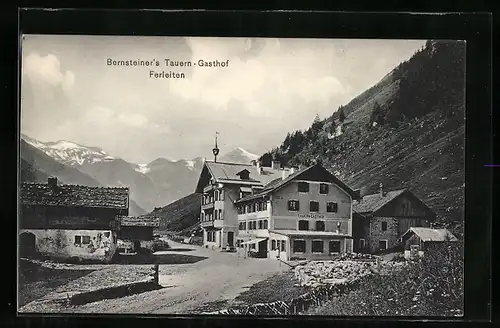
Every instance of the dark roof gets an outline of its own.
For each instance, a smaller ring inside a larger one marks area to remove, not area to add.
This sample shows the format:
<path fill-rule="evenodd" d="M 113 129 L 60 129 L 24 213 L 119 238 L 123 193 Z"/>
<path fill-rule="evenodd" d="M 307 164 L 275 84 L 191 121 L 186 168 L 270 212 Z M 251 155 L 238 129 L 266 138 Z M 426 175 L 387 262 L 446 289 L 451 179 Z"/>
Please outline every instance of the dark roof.
<path fill-rule="evenodd" d="M 258 193 L 246 197 L 238 200 L 235 203 L 243 202 L 254 199 L 260 198 L 269 194 L 279 189 L 287 184 L 307 171 L 315 167 L 320 167 L 328 172 L 333 179 L 334 183 L 335 183 L 341 188 L 348 193 L 354 198 L 358 197 L 356 192 L 349 187 L 337 178 L 334 175 L 319 164 L 314 164 L 310 166 L 302 169 L 292 174 L 288 175 L 285 179 L 279 178 L 274 179 L 264 186 L 264 189 Z"/>
<path fill-rule="evenodd" d="M 148 216 L 140 216 L 136 217 L 130 216 L 124 216 L 120 217 L 120 222 L 121 226 L 133 226 L 154 227 L 158 227 L 159 225 L 159 219 L 158 217 Z"/>
<path fill-rule="evenodd" d="M 436 229 L 421 227 L 411 227 L 408 231 L 403 234 L 402 239 L 407 239 L 408 233 L 412 233 L 418 236 L 421 240 L 425 242 L 432 241 L 439 241 L 437 242 L 446 241 L 459 241 L 449 230 L 445 229 Z"/>
<path fill-rule="evenodd" d="M 79 185 L 62 185 L 52 186 L 48 184 L 40 183 L 21 183 L 20 200 L 22 205 L 34 205 L 53 206 L 76 207 L 109 208 L 126 210 L 129 206 L 129 189 L 125 187 L 94 187 Z"/>
<path fill-rule="evenodd" d="M 387 192 L 383 196 L 379 193 L 368 195 L 363 196 L 361 200 L 354 203 L 353 206 L 353 211 L 360 213 L 369 213 L 374 212 L 378 210 L 406 191 L 406 189 L 396 190 Z"/>

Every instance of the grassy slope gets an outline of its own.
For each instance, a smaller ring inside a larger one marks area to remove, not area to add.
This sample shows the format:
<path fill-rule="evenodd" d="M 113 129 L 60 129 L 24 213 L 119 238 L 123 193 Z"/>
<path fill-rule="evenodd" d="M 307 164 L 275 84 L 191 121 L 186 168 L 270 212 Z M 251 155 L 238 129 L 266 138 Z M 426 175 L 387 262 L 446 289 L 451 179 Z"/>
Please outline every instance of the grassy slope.
<path fill-rule="evenodd" d="M 387 189 L 408 188 L 432 208 L 443 221 L 450 222 L 462 221 L 465 183 L 464 128 L 465 107 L 460 107 L 458 98 L 448 106 L 435 101 L 429 113 L 418 118 L 404 121 L 394 126 L 388 124 L 367 128 L 375 103 L 379 104 L 384 112 L 393 107 L 401 93 L 400 88 L 400 79 L 394 70 L 375 85 L 355 98 L 343 107 L 346 117 L 343 134 L 335 139 L 328 139 L 328 131 L 331 123 L 329 119 L 322 122 L 323 127 L 313 141 L 307 145 L 294 157 L 292 161 L 306 163 L 311 159 L 318 159 L 349 185 L 354 188 L 362 188 L 369 192 L 375 192 L 381 181 Z M 416 97 L 453 98 L 458 88 L 436 92 L 418 79 L 405 88 L 406 94 L 412 94 Z M 424 55 L 406 62 L 403 74 L 419 72 L 424 75 L 436 70 L 436 61 L 426 60 L 426 66 L 418 66 L 427 59 Z M 437 77 L 431 76 L 430 81 L 434 78 L 439 82 L 446 78 L 457 79 L 450 71 L 441 69 Z M 444 114 L 449 108 L 453 108 L 454 115 L 446 118 Z M 414 99 L 410 104 L 417 104 L 418 99 Z M 337 111 L 332 117 L 338 117 Z"/>
<path fill-rule="evenodd" d="M 201 205 L 201 195 L 193 193 L 174 202 L 151 213 L 160 218 L 160 224 L 159 231 L 180 231 L 193 226 L 197 224 Z"/>

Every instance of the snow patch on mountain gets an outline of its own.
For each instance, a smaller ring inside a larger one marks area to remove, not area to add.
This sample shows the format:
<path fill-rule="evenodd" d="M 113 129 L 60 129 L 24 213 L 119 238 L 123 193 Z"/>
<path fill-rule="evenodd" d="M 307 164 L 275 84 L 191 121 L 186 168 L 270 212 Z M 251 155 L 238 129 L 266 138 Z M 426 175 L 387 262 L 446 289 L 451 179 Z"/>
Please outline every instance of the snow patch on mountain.
<path fill-rule="evenodd" d="M 240 147 L 239 147 L 226 154 L 222 156 L 221 155 L 220 161 L 235 163 L 249 164 L 252 161 L 257 160 L 260 156 L 252 153 Z"/>
<path fill-rule="evenodd" d="M 55 142 L 42 142 L 28 136 L 22 135 L 22 139 L 34 147 L 40 150 L 57 161 L 64 164 L 72 166 L 78 166 L 87 163 L 95 163 L 97 162 L 113 160 L 115 157 L 110 156 L 100 148 L 84 146 L 76 143 L 64 140 L 60 140 Z"/>
<path fill-rule="evenodd" d="M 187 160 L 186 163 L 186 165 L 189 169 L 194 170 L 195 166 L 195 161 L 191 160 Z"/>
<path fill-rule="evenodd" d="M 148 174 L 146 173 L 150 172 L 150 167 L 149 169 L 148 164 L 137 164 L 137 165 L 134 169 L 138 172 L 144 174 Z"/>

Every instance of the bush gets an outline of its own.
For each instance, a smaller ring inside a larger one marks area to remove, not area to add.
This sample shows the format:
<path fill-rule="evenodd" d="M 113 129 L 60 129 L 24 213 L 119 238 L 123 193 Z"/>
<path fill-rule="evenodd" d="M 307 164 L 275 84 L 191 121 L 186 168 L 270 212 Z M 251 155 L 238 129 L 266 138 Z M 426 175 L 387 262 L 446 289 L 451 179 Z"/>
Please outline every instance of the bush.
<path fill-rule="evenodd" d="M 378 316 L 463 316 L 463 243 L 456 243 L 443 246 L 438 249 L 426 250 L 423 258 L 401 266 L 401 269 L 394 269 L 387 274 L 375 274 L 362 279 L 358 289 L 347 294 L 336 297 L 325 305 L 310 311 L 314 315 Z"/>
<path fill-rule="evenodd" d="M 167 250 L 171 247 L 170 246 L 166 241 L 160 239 L 156 239 L 153 241 L 152 248 L 152 252 L 162 251 Z"/>

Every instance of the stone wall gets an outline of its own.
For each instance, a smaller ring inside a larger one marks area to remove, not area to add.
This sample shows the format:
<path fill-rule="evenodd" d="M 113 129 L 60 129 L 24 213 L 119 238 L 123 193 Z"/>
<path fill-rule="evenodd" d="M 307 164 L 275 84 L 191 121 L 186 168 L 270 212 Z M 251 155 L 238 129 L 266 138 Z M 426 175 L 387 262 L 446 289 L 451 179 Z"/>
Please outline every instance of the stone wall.
<path fill-rule="evenodd" d="M 369 248 L 371 252 L 375 252 L 379 251 L 379 242 L 382 240 L 387 240 L 387 248 L 392 248 L 397 244 L 399 236 L 398 231 L 398 222 L 396 218 L 388 217 L 375 217 L 371 219 L 370 226 L 370 234 L 369 239 L 367 242 Z M 387 231 L 382 231 L 382 222 L 387 222 Z"/>
<path fill-rule="evenodd" d="M 29 230 L 22 230 L 21 233 L 26 232 L 34 234 L 36 238 L 35 243 L 37 252 L 44 256 L 62 260 L 70 259 L 87 260 L 95 260 L 105 262 L 110 262 L 117 248 L 117 239 L 116 232 L 109 230 L 69 230 L 47 229 L 31 229 Z"/>

